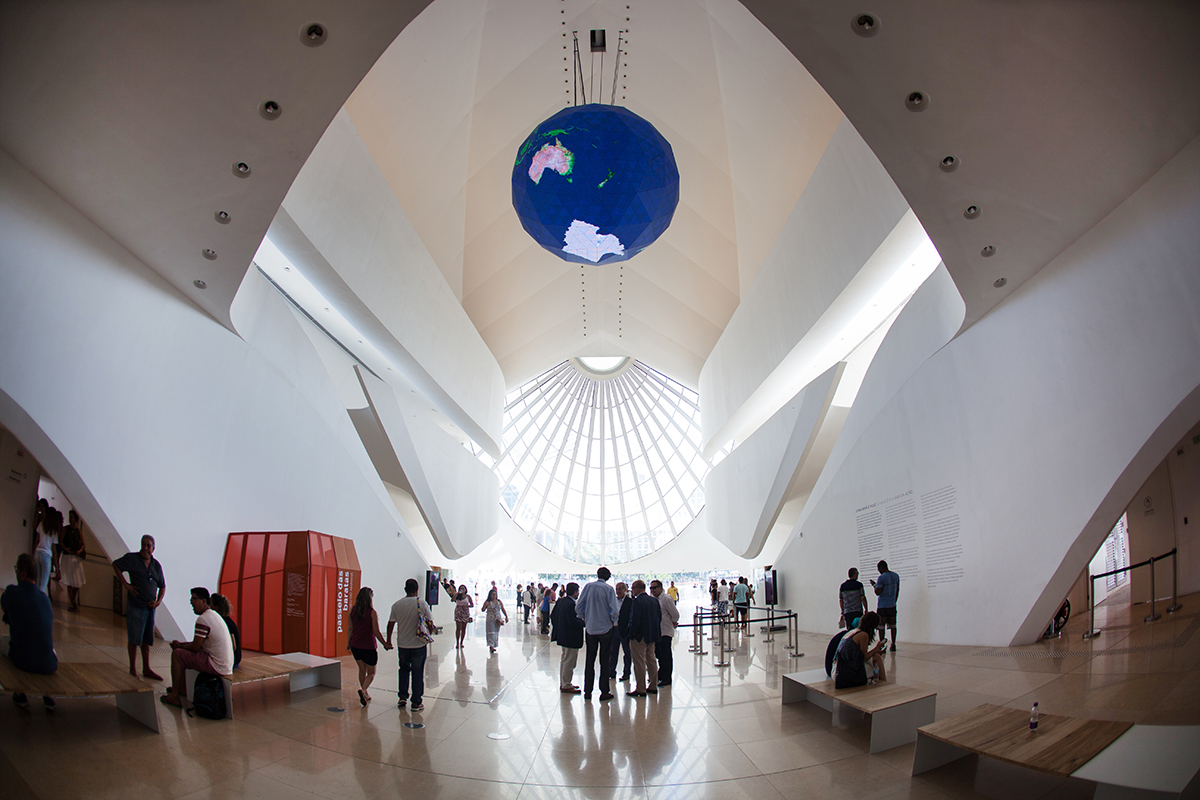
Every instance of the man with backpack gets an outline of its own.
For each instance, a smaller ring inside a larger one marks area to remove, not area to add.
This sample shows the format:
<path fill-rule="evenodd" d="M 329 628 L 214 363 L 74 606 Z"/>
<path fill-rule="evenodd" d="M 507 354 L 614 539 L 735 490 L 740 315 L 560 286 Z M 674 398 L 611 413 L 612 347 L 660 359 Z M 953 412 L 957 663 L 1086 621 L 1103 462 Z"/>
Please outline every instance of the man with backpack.
<path fill-rule="evenodd" d="M 191 590 L 191 605 L 197 617 L 194 630 L 194 638 L 190 641 L 172 641 L 170 645 L 172 650 L 171 669 L 172 684 L 161 701 L 165 704 L 182 708 L 186 695 L 186 670 L 192 669 L 204 674 L 223 676 L 231 676 L 234 656 L 234 649 L 230 633 L 220 615 L 210 607 L 210 593 L 205 587 L 196 587 Z"/>

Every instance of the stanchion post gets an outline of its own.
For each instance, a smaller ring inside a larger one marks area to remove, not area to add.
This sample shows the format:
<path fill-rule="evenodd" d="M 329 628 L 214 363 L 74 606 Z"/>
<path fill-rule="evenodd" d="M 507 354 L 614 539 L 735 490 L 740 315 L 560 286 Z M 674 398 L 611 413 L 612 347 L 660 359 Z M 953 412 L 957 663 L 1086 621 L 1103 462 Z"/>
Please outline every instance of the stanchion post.
<path fill-rule="evenodd" d="M 1151 557 L 1149 561 L 1151 580 L 1151 614 L 1144 619 L 1145 622 L 1152 622 L 1158 620 L 1161 615 L 1157 614 L 1155 609 L 1156 595 L 1155 572 L 1155 557 Z"/>
<path fill-rule="evenodd" d="M 724 619 L 718 614 L 716 623 L 718 635 L 718 646 L 714 648 L 714 667 L 720 668 L 729 666 L 729 661 L 725 659 L 725 649 L 724 645 L 725 633 L 725 626 Z M 720 661 L 716 661 L 719 657 Z"/>
<path fill-rule="evenodd" d="M 1177 551 L 1177 547 L 1171 551 L 1173 574 L 1172 604 L 1167 610 L 1168 613 L 1173 613 L 1181 609 L 1182 607 L 1178 600 L 1177 592 L 1178 578 Z"/>
<path fill-rule="evenodd" d="M 1098 637 L 1101 631 L 1096 630 L 1094 621 L 1095 603 L 1093 602 L 1094 594 L 1094 576 L 1089 575 L 1089 582 L 1085 586 L 1090 615 L 1089 628 L 1083 635 L 1083 639 L 1090 639 Z"/>
<path fill-rule="evenodd" d="M 767 630 L 767 635 L 764 639 L 764 643 L 774 641 L 774 635 L 773 631 L 774 625 L 774 606 L 771 606 L 769 610 L 769 620 Z"/>
<path fill-rule="evenodd" d="M 799 651 L 798 646 L 798 616 L 792 611 L 790 619 L 791 624 L 789 627 L 789 632 L 794 631 L 794 640 L 795 644 L 791 647 L 792 651 L 789 655 L 789 657 L 794 658 L 804 657 L 804 653 Z"/>

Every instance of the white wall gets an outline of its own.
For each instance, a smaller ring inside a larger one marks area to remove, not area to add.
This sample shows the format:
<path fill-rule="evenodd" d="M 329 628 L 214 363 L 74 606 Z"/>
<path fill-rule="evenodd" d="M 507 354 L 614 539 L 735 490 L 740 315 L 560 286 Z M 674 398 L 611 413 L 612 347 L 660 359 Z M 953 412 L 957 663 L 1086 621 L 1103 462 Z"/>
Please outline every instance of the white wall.
<path fill-rule="evenodd" d="M 18 555 L 31 552 L 32 536 L 32 521 L 38 496 L 38 485 L 41 472 L 39 464 L 29 451 L 10 431 L 0 428 L 0 568 L 5 580 L 0 581 L 0 587 L 14 580 L 12 570 Z"/>
<path fill-rule="evenodd" d="M 821 317 L 828 311 L 909 209 L 907 204 L 879 162 L 848 121 L 843 118 L 755 280 L 706 361 L 700 377 L 703 435 L 706 446 Z"/>
<path fill-rule="evenodd" d="M 438 407 L 480 445 L 497 457 L 505 386 L 501 370 L 424 245 L 370 155 L 344 109 L 338 113 L 296 179 L 271 230 L 271 240 L 336 307 Z"/>
<path fill-rule="evenodd" d="M 1174 509 L 1176 544 L 1179 549 L 1179 595 L 1200 592 L 1200 421 L 1188 432 L 1167 457 L 1171 480 L 1171 492 Z"/>
<path fill-rule="evenodd" d="M 803 524 L 804 539 L 793 539 L 777 564 L 787 575 L 783 602 L 800 610 L 802 627 L 824 631 L 834 617 L 834 583 L 847 565 L 870 566 L 881 554 L 901 563 L 902 583 L 900 640 L 990 644 L 1030 641 L 1038 636 L 1125 506 L 1167 450 L 1200 416 L 1200 317 L 1196 312 L 1200 283 L 1195 253 L 1200 249 L 1200 139 L 1194 141 L 1104 220 L 970 329 L 927 359 L 867 425 Z M 876 510 L 887 533 L 877 544 L 868 516 Z M 899 545 L 890 534 L 915 525 L 915 539 Z M 953 495 L 939 508 L 934 495 L 944 489 Z M 907 308 L 889 335 L 903 326 Z M 915 517 L 903 510 L 911 498 Z"/>
<path fill-rule="evenodd" d="M 165 613 L 158 626 L 168 638 L 190 627 L 189 586 L 214 584 L 229 530 L 316 530 L 354 539 L 363 560 L 363 577 L 383 598 L 400 592 L 404 577 L 424 575 L 425 563 L 401 532 L 396 512 L 360 470 L 362 458 L 347 451 L 346 438 L 330 427 L 338 397 L 323 368 L 295 364 L 283 372 L 254 348 L 206 315 L 7 156 L 0 157 L 0 338 L 0 419 L 29 449 L 80 511 L 110 556 L 134 548 L 143 533 L 155 534 L 168 583 Z M 63 374 L 89 389 L 85 392 L 62 392 Z"/>

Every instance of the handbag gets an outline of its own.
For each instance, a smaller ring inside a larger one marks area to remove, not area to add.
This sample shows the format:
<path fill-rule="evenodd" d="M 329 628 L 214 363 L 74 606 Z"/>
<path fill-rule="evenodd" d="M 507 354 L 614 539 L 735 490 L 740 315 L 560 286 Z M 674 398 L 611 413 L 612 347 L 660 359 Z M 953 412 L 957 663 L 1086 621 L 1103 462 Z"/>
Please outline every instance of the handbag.
<path fill-rule="evenodd" d="M 418 618 L 416 634 L 422 641 L 428 644 L 433 642 L 433 635 L 435 628 L 433 621 L 425 612 L 422 608 L 418 607 Z"/>

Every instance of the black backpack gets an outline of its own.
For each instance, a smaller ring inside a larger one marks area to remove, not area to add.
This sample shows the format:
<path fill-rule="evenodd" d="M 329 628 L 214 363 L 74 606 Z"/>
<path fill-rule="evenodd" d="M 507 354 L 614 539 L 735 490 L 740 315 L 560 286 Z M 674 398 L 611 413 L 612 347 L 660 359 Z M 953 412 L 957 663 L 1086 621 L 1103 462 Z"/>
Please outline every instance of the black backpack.
<path fill-rule="evenodd" d="M 193 710 L 197 716 L 208 719 L 218 720 L 226 718 L 226 703 L 224 682 L 215 674 L 200 672 L 195 682 L 192 701 Z"/>

